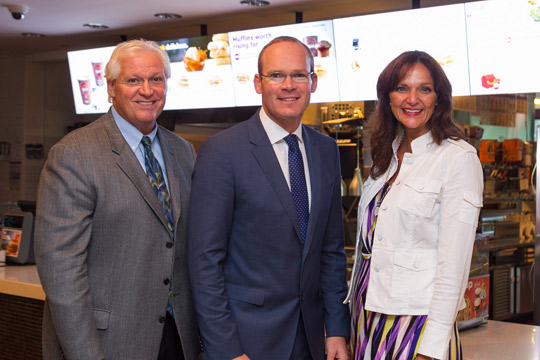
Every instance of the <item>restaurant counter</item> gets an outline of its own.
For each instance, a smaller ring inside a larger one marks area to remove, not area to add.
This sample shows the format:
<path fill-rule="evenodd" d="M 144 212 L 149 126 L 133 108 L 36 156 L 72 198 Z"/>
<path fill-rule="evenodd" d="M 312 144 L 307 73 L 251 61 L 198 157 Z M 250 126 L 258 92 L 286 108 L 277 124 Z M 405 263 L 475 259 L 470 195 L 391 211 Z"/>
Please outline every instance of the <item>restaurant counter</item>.
<path fill-rule="evenodd" d="M 529 325 L 488 320 L 487 323 L 476 328 L 460 331 L 460 337 L 462 345 L 464 360 L 506 360 L 510 359 L 529 360 L 536 360 L 540 359 L 540 326 Z"/>
<path fill-rule="evenodd" d="M 45 295 L 42 288 L 37 271 L 36 265 L 26 265 L 22 266 L 14 265 L 8 266 L 0 267 L 0 293 L 39 300 L 45 300 Z"/>
<path fill-rule="evenodd" d="M 41 286 L 35 265 L 9 265 L 0 268 L 0 360 L 42 360 L 41 341 L 42 318 L 45 295 Z"/>

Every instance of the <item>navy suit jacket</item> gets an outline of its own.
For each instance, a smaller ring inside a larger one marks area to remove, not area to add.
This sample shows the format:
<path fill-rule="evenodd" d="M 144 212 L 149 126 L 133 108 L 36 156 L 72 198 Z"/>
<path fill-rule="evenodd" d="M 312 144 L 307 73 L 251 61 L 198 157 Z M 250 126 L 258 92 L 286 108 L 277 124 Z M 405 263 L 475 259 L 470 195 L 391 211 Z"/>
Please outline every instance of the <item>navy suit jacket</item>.
<path fill-rule="evenodd" d="M 287 183 L 270 142 L 257 113 L 252 118 L 214 136 L 204 142 L 198 154 L 193 176 L 188 232 L 188 260 L 193 293 L 203 342 L 205 359 L 230 359 L 245 353 L 252 359 L 288 359 L 291 353 L 301 311 L 311 353 L 314 359 L 322 359 L 324 355 L 324 336 L 349 336 L 349 309 L 343 302 L 347 292 L 346 275 L 346 258 L 343 245 L 340 162 L 337 145 L 334 140 L 303 125 L 303 135 L 310 172 L 312 200 L 306 242 L 302 248 L 297 212 Z"/>

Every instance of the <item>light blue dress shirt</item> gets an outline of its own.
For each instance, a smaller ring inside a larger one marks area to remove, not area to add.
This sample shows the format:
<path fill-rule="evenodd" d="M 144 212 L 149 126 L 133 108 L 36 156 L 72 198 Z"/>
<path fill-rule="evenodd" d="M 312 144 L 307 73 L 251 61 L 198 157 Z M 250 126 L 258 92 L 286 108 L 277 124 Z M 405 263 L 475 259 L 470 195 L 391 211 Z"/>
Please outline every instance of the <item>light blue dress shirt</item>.
<path fill-rule="evenodd" d="M 142 138 L 144 135 L 134 126 L 119 115 L 114 106 L 111 106 L 111 111 L 115 122 L 129 146 L 136 156 L 144 172 L 146 173 L 144 154 L 144 149 L 141 143 Z M 166 168 L 164 162 L 163 154 L 157 134 L 158 127 L 157 124 L 150 134 L 146 135 L 151 139 L 151 146 L 154 156 L 160 164 L 167 187 L 168 190 L 169 187 Z"/>

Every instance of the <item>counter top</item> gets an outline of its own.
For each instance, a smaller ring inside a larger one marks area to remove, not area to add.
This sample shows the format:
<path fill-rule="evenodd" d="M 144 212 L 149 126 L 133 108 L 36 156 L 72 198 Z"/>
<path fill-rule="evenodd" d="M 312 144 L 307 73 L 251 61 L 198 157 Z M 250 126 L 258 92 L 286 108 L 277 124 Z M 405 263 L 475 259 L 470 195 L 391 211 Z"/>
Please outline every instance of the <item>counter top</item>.
<path fill-rule="evenodd" d="M 528 325 L 497 321 L 488 320 L 486 324 L 473 329 L 460 331 L 460 337 L 462 345 L 464 360 L 506 360 L 510 359 L 531 360 L 540 359 L 540 326 Z"/>
<path fill-rule="evenodd" d="M 0 293 L 17 296 L 41 300 L 45 300 L 45 294 L 42 288 L 39 278 L 36 266 L 34 265 L 24 265 L 20 266 L 14 265 L 7 265 L 9 266 L 0 267 Z"/>

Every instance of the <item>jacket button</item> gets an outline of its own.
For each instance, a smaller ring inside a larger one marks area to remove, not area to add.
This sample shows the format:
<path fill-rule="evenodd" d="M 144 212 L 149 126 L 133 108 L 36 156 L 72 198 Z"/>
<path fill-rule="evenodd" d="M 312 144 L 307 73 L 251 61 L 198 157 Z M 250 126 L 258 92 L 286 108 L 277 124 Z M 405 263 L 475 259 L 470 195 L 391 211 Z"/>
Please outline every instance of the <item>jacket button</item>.
<path fill-rule="evenodd" d="M 170 281 L 168 278 L 166 279 L 164 279 L 164 285 L 168 285 Z"/>
<path fill-rule="evenodd" d="M 398 180 L 396 180 L 395 185 L 399 185 L 400 183 L 400 181 Z"/>
<path fill-rule="evenodd" d="M 166 245 L 166 247 L 170 249 L 171 248 L 173 247 L 173 243 L 171 242 L 167 242 Z"/>
<path fill-rule="evenodd" d="M 424 185 L 420 185 L 418 188 L 421 190 L 424 189 Z"/>
<path fill-rule="evenodd" d="M 414 268 L 417 269 L 420 267 L 420 263 L 417 261 L 415 261 L 413 265 Z"/>
<path fill-rule="evenodd" d="M 373 269 L 375 272 L 379 272 L 380 269 L 378 268 L 380 267 L 374 266 Z"/>
<path fill-rule="evenodd" d="M 159 318 L 159 323 L 163 324 L 165 321 L 165 316 L 164 318 L 163 316 Z"/>
<path fill-rule="evenodd" d="M 408 158 L 407 161 L 408 164 L 412 164 L 413 163 L 413 159 L 412 158 Z"/>

